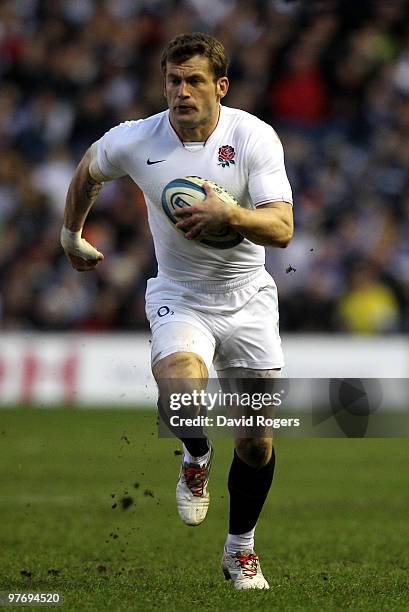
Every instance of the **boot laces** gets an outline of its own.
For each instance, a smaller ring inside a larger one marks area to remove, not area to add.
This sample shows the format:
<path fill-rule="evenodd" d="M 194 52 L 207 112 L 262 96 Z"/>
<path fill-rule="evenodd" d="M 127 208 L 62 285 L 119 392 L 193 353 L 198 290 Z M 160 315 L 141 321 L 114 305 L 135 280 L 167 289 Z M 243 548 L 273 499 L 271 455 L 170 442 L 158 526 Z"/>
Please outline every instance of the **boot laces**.
<path fill-rule="evenodd" d="M 187 486 L 194 496 L 199 497 L 203 496 L 203 490 L 205 485 L 207 473 L 207 466 L 202 467 L 189 464 L 184 466 L 184 475 Z"/>
<path fill-rule="evenodd" d="M 250 579 L 256 576 L 258 569 L 258 556 L 254 553 L 246 554 L 242 554 L 238 553 L 235 555 L 236 561 L 242 572 L 245 577 Z"/>

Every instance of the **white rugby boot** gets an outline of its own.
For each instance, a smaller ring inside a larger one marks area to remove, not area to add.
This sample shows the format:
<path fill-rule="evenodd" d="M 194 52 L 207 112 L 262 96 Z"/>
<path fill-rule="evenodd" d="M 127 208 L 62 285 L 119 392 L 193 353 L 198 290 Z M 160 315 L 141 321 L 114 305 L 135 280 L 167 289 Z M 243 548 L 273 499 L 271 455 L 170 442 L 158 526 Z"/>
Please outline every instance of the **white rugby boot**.
<path fill-rule="evenodd" d="M 222 569 L 226 579 L 227 580 L 231 579 L 234 587 L 239 590 L 250 589 L 269 589 L 269 585 L 262 573 L 258 556 L 254 551 L 250 550 L 238 552 L 232 555 L 228 555 L 225 548 L 222 560 Z"/>
<path fill-rule="evenodd" d="M 207 489 L 213 452 L 211 445 L 208 463 L 202 467 L 198 464 L 185 462 L 183 458 L 176 489 L 176 496 L 178 512 L 183 522 L 190 526 L 196 526 L 202 523 L 206 516 L 210 500 L 210 496 Z"/>

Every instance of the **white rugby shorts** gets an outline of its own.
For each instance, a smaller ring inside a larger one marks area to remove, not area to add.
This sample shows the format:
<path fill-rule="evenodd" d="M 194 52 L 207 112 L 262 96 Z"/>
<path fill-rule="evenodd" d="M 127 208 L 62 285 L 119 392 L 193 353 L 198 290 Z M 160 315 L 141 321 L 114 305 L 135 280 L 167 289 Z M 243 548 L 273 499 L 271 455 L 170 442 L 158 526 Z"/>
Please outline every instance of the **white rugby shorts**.
<path fill-rule="evenodd" d="M 216 371 L 231 368 L 271 369 L 282 368 L 284 364 L 279 331 L 279 322 L 277 288 L 273 279 L 264 268 L 239 280 L 231 282 L 215 281 L 192 281 L 180 282 L 161 276 L 148 280 L 146 295 L 146 312 L 152 332 L 152 343 L 151 358 L 153 366 L 161 359 L 175 352 L 193 352 L 201 357 L 209 370 L 212 362 Z"/>

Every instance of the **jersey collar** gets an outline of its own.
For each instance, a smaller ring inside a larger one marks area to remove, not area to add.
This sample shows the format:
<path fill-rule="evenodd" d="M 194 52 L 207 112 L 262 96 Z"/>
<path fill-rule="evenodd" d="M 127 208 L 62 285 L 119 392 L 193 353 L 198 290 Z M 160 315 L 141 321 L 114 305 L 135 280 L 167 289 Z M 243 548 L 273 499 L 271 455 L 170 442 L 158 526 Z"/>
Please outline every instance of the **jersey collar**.
<path fill-rule="evenodd" d="M 208 137 L 203 143 L 203 147 L 213 140 L 216 134 L 219 131 L 224 113 L 223 105 L 219 105 L 219 115 L 217 123 L 215 127 Z M 169 108 L 167 112 L 168 125 L 170 133 L 175 137 L 180 145 L 187 150 L 188 150 L 184 143 L 179 136 L 171 123 L 169 113 Z M 190 152 L 195 152 L 194 150 Z"/>

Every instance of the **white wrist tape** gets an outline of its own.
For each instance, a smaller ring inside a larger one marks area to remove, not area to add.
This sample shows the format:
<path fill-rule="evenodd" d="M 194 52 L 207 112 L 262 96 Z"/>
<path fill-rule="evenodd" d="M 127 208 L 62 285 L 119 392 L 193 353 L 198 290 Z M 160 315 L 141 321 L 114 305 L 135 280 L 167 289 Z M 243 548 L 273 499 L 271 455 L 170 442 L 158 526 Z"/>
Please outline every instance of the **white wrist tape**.
<path fill-rule="evenodd" d="M 89 243 L 81 237 L 82 230 L 75 232 L 69 230 L 63 225 L 60 236 L 61 245 L 66 252 L 72 255 L 74 255 L 88 261 L 92 261 L 102 259 L 103 255 Z"/>

